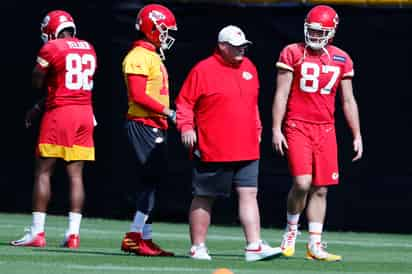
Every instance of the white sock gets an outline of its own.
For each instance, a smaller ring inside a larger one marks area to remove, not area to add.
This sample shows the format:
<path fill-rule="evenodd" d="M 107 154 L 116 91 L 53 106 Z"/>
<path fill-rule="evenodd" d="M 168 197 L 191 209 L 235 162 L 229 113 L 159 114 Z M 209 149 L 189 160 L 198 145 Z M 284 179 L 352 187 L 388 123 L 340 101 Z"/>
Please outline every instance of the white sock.
<path fill-rule="evenodd" d="M 152 224 L 145 224 L 143 227 L 142 235 L 142 239 L 147 240 L 151 240 L 152 238 Z"/>
<path fill-rule="evenodd" d="M 255 242 L 249 243 L 246 248 L 247 249 L 252 249 L 254 250 L 259 248 L 261 241 L 257 241 Z"/>
<path fill-rule="evenodd" d="M 202 248 L 206 247 L 205 243 L 200 243 L 198 244 L 194 244 L 193 243 L 192 248 Z"/>
<path fill-rule="evenodd" d="M 309 222 L 309 242 L 312 243 L 316 243 L 321 242 L 322 231 L 323 229 L 323 224 L 321 223 L 313 222 Z"/>
<path fill-rule="evenodd" d="M 287 226 L 288 230 L 298 230 L 298 225 L 300 214 L 293 214 L 287 213 Z"/>
<path fill-rule="evenodd" d="M 68 218 L 69 226 L 68 224 L 68 229 L 66 232 L 66 237 L 72 234 L 74 234 L 79 235 L 80 225 L 82 217 L 82 214 L 74 212 L 69 212 Z"/>
<path fill-rule="evenodd" d="M 44 232 L 45 218 L 46 220 L 46 213 L 44 212 L 32 212 L 32 220 L 31 233 L 33 234 L 37 234 L 43 232 Z"/>
<path fill-rule="evenodd" d="M 143 228 L 148 217 L 148 215 L 146 215 L 139 211 L 137 211 L 134 217 L 133 223 L 131 224 L 130 228 L 130 232 L 138 232 L 142 233 L 143 229 Z"/>

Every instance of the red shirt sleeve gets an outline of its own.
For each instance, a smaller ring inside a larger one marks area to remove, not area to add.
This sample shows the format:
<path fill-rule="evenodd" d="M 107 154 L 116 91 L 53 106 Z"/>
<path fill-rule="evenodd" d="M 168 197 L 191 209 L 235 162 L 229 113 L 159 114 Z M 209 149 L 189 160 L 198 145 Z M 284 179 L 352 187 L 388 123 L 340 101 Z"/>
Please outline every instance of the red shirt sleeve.
<path fill-rule="evenodd" d="M 346 54 L 346 57 L 347 61 L 345 63 L 344 67 L 343 78 L 352 78 L 354 77 L 354 73 L 353 62 L 349 55 Z"/>
<path fill-rule="evenodd" d="M 176 106 L 177 122 L 177 127 L 179 131 L 184 132 L 195 128 L 194 119 L 194 112 L 195 106 L 197 101 L 200 96 L 202 88 L 202 83 L 199 78 L 199 74 L 194 68 L 186 79 L 183 85 L 175 102 Z"/>
<path fill-rule="evenodd" d="M 258 136 L 261 136 L 262 130 L 262 125 L 260 117 L 259 105 L 257 101 L 256 103 L 256 124 L 258 132 Z M 251 63 L 252 68 L 253 66 L 254 75 L 258 76 L 258 73 L 256 67 Z M 260 89 L 260 82 L 257 78 L 258 90 Z"/>
<path fill-rule="evenodd" d="M 161 114 L 163 113 L 164 106 L 149 96 L 145 92 L 146 88 L 147 76 L 141 75 L 131 74 L 127 74 L 127 79 L 129 92 L 129 96 L 131 97 L 134 102 L 142 106 L 148 110 Z"/>
<path fill-rule="evenodd" d="M 49 43 L 44 44 L 37 54 L 36 63 L 36 68 L 41 71 L 46 72 L 48 71 L 52 63 L 55 59 L 57 52 L 57 50 L 54 44 L 49 42 Z"/>
<path fill-rule="evenodd" d="M 276 67 L 282 69 L 288 70 L 293 72 L 294 68 L 293 70 L 294 59 L 293 52 L 291 49 L 291 46 L 287 46 L 289 47 L 285 47 L 281 52 L 279 56 L 279 58 L 276 64 Z"/>

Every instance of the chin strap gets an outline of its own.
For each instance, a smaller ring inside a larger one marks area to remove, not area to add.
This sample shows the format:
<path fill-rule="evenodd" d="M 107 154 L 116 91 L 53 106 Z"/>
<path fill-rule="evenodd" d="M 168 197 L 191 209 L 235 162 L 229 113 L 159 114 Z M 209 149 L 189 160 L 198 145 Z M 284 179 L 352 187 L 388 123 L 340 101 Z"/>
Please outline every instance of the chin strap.
<path fill-rule="evenodd" d="M 329 63 L 331 59 L 330 56 L 329 52 L 328 51 L 325 47 L 322 47 L 322 49 L 326 54 L 328 57 L 328 63 Z"/>
<path fill-rule="evenodd" d="M 330 62 L 331 58 L 329 53 L 327 49 L 325 48 L 327 47 L 323 47 L 321 48 L 323 52 L 327 55 L 328 59 L 328 63 Z M 302 63 L 305 59 L 307 54 L 307 48 L 310 46 L 306 45 L 305 46 L 303 56 Z"/>
<path fill-rule="evenodd" d="M 165 58 L 166 60 L 165 55 L 163 50 L 160 46 L 159 50 L 159 54 L 162 61 L 163 60 L 164 62 Z"/>

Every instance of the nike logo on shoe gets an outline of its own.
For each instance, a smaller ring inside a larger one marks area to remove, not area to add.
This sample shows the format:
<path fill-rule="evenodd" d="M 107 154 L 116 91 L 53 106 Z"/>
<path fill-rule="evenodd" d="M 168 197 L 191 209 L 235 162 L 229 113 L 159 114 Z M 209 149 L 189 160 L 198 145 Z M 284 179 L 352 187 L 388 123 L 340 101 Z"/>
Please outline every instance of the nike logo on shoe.
<path fill-rule="evenodd" d="M 262 250 L 262 248 L 260 244 L 259 247 L 256 249 L 247 249 L 246 247 L 245 251 L 250 252 L 261 252 Z"/>

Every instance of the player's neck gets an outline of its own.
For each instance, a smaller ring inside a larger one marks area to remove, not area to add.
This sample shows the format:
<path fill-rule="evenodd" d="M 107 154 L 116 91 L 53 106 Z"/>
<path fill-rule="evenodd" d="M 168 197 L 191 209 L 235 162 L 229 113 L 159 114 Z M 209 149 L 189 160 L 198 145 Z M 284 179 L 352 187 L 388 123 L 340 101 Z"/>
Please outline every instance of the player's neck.
<path fill-rule="evenodd" d="M 72 38 L 74 37 L 70 34 L 65 32 L 63 32 L 58 35 L 58 39 L 67 39 Z"/>
<path fill-rule="evenodd" d="M 157 44 L 147 38 L 145 37 L 144 36 L 141 40 L 155 48 L 155 49 L 160 47 L 159 45 L 155 45 Z"/>
<path fill-rule="evenodd" d="M 316 56 L 320 56 L 324 54 L 324 50 L 322 48 L 320 49 L 313 49 L 309 47 L 308 46 L 308 50 L 310 54 Z"/>

